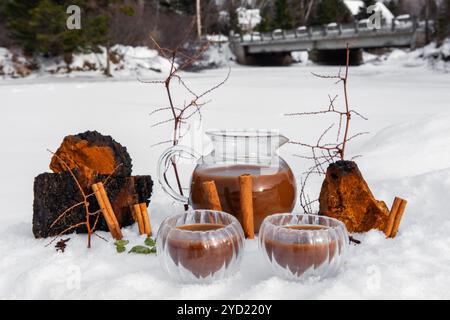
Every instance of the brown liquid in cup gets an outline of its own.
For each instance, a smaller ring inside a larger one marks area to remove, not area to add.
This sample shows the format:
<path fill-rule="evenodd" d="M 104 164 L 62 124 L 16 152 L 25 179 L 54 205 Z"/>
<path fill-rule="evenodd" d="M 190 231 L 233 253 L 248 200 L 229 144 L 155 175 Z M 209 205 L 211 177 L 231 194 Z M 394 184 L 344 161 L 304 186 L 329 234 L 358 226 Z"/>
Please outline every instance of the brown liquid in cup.
<path fill-rule="evenodd" d="M 228 238 L 225 233 L 215 238 L 215 240 L 209 239 L 205 234 L 205 237 L 196 237 L 190 238 L 182 233 L 174 230 L 167 236 L 167 245 L 169 254 L 177 266 L 180 264 L 185 268 L 189 270 L 198 278 L 204 278 L 213 274 L 223 267 L 228 265 L 232 259 L 234 254 L 238 253 L 239 248 L 238 237 L 229 235 Z M 176 229 L 187 231 L 199 231 L 204 232 L 217 230 L 226 226 L 222 224 L 190 224 L 176 227 Z"/>
<path fill-rule="evenodd" d="M 205 181 L 214 181 L 217 189 L 222 208 L 222 210 L 235 216 L 242 223 L 240 208 L 240 197 L 239 176 L 243 174 L 248 174 L 252 175 L 253 183 L 253 203 L 255 232 L 258 232 L 261 224 L 265 217 L 274 213 L 278 213 L 291 212 L 295 204 L 296 191 L 295 180 L 291 170 L 287 167 L 281 166 L 277 172 L 264 172 L 261 166 L 251 165 L 232 165 L 221 167 L 213 167 L 203 168 L 199 167 L 193 172 L 190 198 L 194 209 L 204 209 L 209 207 L 206 198 L 202 185 Z"/>
<path fill-rule="evenodd" d="M 176 228 L 181 230 L 196 231 L 210 231 L 219 229 L 225 227 L 225 225 L 221 224 L 204 224 L 198 223 L 200 224 L 193 224 L 177 226 Z"/>
<path fill-rule="evenodd" d="M 277 239 L 265 238 L 265 247 L 270 260 L 274 259 L 279 265 L 290 270 L 294 275 L 301 276 L 306 271 L 312 267 L 316 268 L 323 264 L 328 259 L 332 259 L 336 253 L 337 247 L 337 242 L 336 240 L 321 244 L 290 243 L 281 241 Z M 302 230 L 325 230 L 329 227 L 316 225 L 293 225 L 291 226 L 286 226 L 283 228 Z"/>

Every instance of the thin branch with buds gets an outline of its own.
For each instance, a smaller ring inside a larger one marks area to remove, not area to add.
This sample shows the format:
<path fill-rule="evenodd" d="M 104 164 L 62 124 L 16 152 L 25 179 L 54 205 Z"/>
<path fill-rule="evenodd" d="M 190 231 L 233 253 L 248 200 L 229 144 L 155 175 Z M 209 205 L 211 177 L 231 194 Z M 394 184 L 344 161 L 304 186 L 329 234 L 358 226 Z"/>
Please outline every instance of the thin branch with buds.
<path fill-rule="evenodd" d="M 89 198 L 95 194 L 93 193 L 86 193 L 73 171 L 67 163 L 57 154 L 50 150 L 46 150 L 54 156 L 69 173 L 74 181 L 76 185 L 78 190 L 82 197 L 82 201 L 75 204 L 64 210 L 52 223 L 49 228 L 50 229 L 54 227 L 59 222 L 63 219 L 75 209 L 81 206 L 84 206 L 85 220 L 70 226 L 69 226 L 62 231 L 57 234 L 46 246 L 48 246 L 54 242 L 57 239 L 68 232 L 80 227 L 85 226 L 88 234 L 87 247 L 90 248 L 92 235 L 95 235 L 100 238 L 106 241 L 106 239 L 100 236 L 95 233 L 96 227 L 100 216 L 101 210 L 98 210 L 94 212 L 90 212 L 89 207 Z M 111 178 L 122 164 L 118 164 L 115 168 L 103 181 L 105 187 L 109 182 Z M 96 216 L 96 218 L 93 225 L 91 226 L 90 216 Z"/>
<path fill-rule="evenodd" d="M 349 136 L 350 121 L 353 114 L 364 120 L 369 120 L 356 110 L 350 108 L 348 94 L 348 80 L 350 51 L 349 46 L 347 43 L 346 54 L 346 63 L 343 75 L 341 67 L 337 75 L 323 75 L 312 73 L 315 77 L 323 79 L 331 79 L 336 80 L 335 84 L 342 82 L 345 107 L 343 111 L 337 108 L 335 104 L 338 96 L 333 97 L 329 96 L 329 106 L 323 110 L 307 112 L 292 113 L 284 114 L 287 116 L 312 116 L 328 114 L 336 114 L 339 118 L 335 143 L 324 143 L 325 138 L 336 125 L 333 124 L 323 131 L 315 144 L 311 144 L 293 141 L 290 143 L 309 149 L 312 156 L 298 156 L 302 158 L 313 161 L 313 165 L 304 173 L 304 177 L 301 182 L 300 193 L 300 203 L 305 212 L 312 213 L 311 205 L 319 200 L 317 199 L 311 201 L 306 192 L 306 187 L 308 179 L 314 174 L 324 175 L 326 172 L 326 166 L 338 160 L 345 160 L 346 148 L 348 142 L 368 132 L 360 132 L 353 135 Z"/>
<path fill-rule="evenodd" d="M 183 52 L 183 48 L 184 42 L 192 31 L 193 23 L 185 35 L 183 42 L 179 43 L 175 49 L 162 48 L 156 40 L 150 36 L 152 42 L 159 52 L 170 64 L 170 69 L 167 77 L 163 80 L 152 80 L 148 81 L 142 80 L 138 81 L 149 84 L 164 84 L 169 106 L 156 108 L 149 115 L 153 115 L 169 111 L 170 117 L 156 122 L 151 126 L 160 126 L 168 123 L 172 123 L 172 139 L 156 143 L 153 146 L 170 143 L 174 146 L 177 145 L 189 129 L 189 125 L 187 121 L 194 116 L 198 116 L 200 122 L 202 118 L 201 109 L 210 101 L 203 101 L 203 98 L 220 87 L 228 80 L 231 70 L 230 68 L 225 78 L 214 86 L 201 93 L 197 93 L 190 88 L 179 72 L 184 70 L 199 60 L 208 47 L 208 43 L 201 44 L 194 54 L 190 55 Z M 185 90 L 189 97 L 185 103 L 181 106 L 176 106 L 172 91 L 172 80 L 177 80 L 178 84 Z M 179 192 L 183 196 L 183 190 L 180 180 L 176 160 L 172 159 L 171 163 Z M 178 67 L 177 62 L 180 58 L 182 61 Z M 187 210 L 187 203 L 184 208 Z"/>

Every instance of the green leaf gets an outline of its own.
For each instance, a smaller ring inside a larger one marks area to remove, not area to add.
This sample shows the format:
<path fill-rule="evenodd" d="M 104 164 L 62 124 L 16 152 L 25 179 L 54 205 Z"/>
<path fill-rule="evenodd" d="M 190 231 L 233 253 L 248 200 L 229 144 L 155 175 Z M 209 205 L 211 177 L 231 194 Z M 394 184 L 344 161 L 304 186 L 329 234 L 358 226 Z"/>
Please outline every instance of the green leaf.
<path fill-rule="evenodd" d="M 116 246 L 116 251 L 119 253 L 121 253 L 125 251 L 126 250 L 125 246 Z"/>
<path fill-rule="evenodd" d="M 150 247 L 152 247 L 156 246 L 156 242 L 153 238 L 149 237 L 147 237 L 144 242 L 145 244 L 146 245 Z"/>
<path fill-rule="evenodd" d="M 117 246 L 124 246 L 128 244 L 130 242 L 127 240 L 118 240 L 113 243 Z"/>
<path fill-rule="evenodd" d="M 134 246 L 129 252 L 130 253 L 147 254 L 153 253 L 152 249 L 148 247 L 140 245 L 136 245 L 138 246 Z"/>

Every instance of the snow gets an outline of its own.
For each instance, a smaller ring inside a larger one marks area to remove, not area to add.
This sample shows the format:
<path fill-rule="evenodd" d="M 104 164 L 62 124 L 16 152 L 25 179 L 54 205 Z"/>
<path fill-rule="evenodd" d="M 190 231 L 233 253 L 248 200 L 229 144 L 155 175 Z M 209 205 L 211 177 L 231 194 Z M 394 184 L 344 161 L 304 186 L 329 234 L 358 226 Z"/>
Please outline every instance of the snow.
<path fill-rule="evenodd" d="M 442 72 L 450 72 L 450 39 L 446 39 L 442 45 L 438 47 L 435 42 L 429 44 L 424 47 L 415 50 L 403 49 L 392 49 L 381 55 L 377 55 L 363 51 L 363 59 L 366 64 L 381 65 L 391 65 L 407 67 L 419 67 L 426 66 L 430 69 Z"/>
<path fill-rule="evenodd" d="M 211 35 L 206 35 L 206 38 L 209 42 L 214 43 L 221 43 L 228 42 L 228 37 L 222 34 L 209 34 Z"/>
<path fill-rule="evenodd" d="M 381 13 L 381 17 L 384 18 L 386 23 L 389 24 L 391 23 L 394 18 L 394 16 L 391 11 L 387 8 L 385 4 L 379 1 L 380 2 L 376 2 L 375 5 L 374 12 L 380 11 L 379 12 Z"/>
<path fill-rule="evenodd" d="M 447 38 L 442 45 L 438 48 L 438 52 L 440 56 L 448 61 L 449 59 L 450 61 L 450 38 Z"/>
<path fill-rule="evenodd" d="M 306 51 L 295 51 L 290 53 L 292 57 L 294 62 L 297 63 L 308 64 L 309 62 L 309 53 Z"/>
<path fill-rule="evenodd" d="M 133 158 L 133 174 L 151 174 L 156 181 L 156 161 L 166 146 L 149 147 L 154 143 L 164 140 L 169 133 L 169 127 L 150 127 L 155 120 L 147 115 L 152 109 L 166 104 L 163 88 L 133 80 L 105 79 L 98 76 L 90 78 L 51 78 L 0 80 L 2 119 L 0 134 L 2 138 L 0 184 L 1 205 L 0 228 L 0 298 L 99 299 L 107 298 L 156 299 L 249 299 L 364 299 L 368 298 L 385 299 L 450 298 L 450 222 L 448 208 L 448 195 L 450 191 L 450 113 L 447 105 L 450 100 L 450 74 L 429 68 L 426 63 L 405 64 L 411 53 L 394 51 L 384 59 L 350 68 L 349 91 L 350 103 L 370 120 L 366 121 L 353 117 L 351 132 L 367 131 L 371 133 L 349 143 L 348 157 L 363 155 L 356 161 L 377 198 L 385 201 L 389 207 L 395 195 L 409 200 L 398 237 L 388 240 L 378 231 L 355 235 L 363 244 L 351 247 L 348 259 L 342 271 L 337 277 L 318 282 L 299 284 L 275 277 L 263 261 L 255 240 L 247 240 L 241 270 L 231 278 L 208 285 L 181 285 L 168 278 L 159 265 L 155 255 L 116 254 L 113 243 L 94 238 L 92 249 L 86 249 L 86 235 L 72 235 L 65 253 L 56 253 L 53 246 L 45 247 L 49 239 L 34 239 L 31 229 L 34 176 L 49 169 L 50 156 L 46 149 L 56 149 L 65 135 L 92 129 L 111 135 L 126 147 Z M 329 94 L 341 93 L 333 82 L 313 77 L 310 73 L 333 74 L 339 68 L 297 63 L 289 67 L 251 67 L 233 66 L 229 81 L 211 96 L 212 101 L 203 111 L 203 128 L 276 128 L 293 140 L 312 142 L 333 119 L 284 117 L 283 113 L 307 111 L 327 106 Z M 182 206 L 173 203 L 157 185 L 149 210 L 155 231 L 164 217 L 182 211 Z M 196 90 L 204 89 L 221 80 L 227 72 L 226 68 L 183 74 Z M 292 166 L 298 180 L 308 164 L 293 155 L 302 152 L 294 145 L 285 145 L 279 153 Z M 131 245 L 142 244 L 144 238 L 138 236 L 137 225 L 122 230 Z M 313 179 L 309 188 L 310 194 L 316 194 L 320 187 L 320 179 Z M 183 182 L 187 180 L 192 163 L 181 166 Z M 159 73 L 151 73 L 148 79 L 158 79 Z M 184 101 L 176 90 L 179 104 Z M 129 55 L 141 56 L 138 50 Z"/>
<path fill-rule="evenodd" d="M 347 7 L 351 13 L 351 14 L 355 16 L 356 15 L 359 13 L 360 9 L 364 7 L 364 2 L 361 0 L 344 0 L 344 3 Z"/>
<path fill-rule="evenodd" d="M 111 72 L 115 77 L 126 78 L 132 78 L 150 76 L 154 75 L 155 73 L 166 72 L 170 71 L 170 63 L 165 59 L 158 55 L 158 51 L 143 47 L 135 47 L 120 45 L 111 46 L 111 52 L 114 52 L 120 56 L 119 62 L 111 62 Z M 106 49 L 100 46 L 100 52 L 96 53 L 77 53 L 73 55 L 73 60 L 69 65 L 71 70 L 68 72 L 66 63 L 60 58 L 45 59 L 41 57 L 37 57 L 37 61 L 40 65 L 40 70 L 32 74 L 32 78 L 45 76 L 50 74 L 65 77 L 74 77 L 85 76 L 95 77 L 103 71 L 106 65 Z M 13 52 L 5 48 L 0 48 L 0 66 L 3 66 L 3 78 L 20 77 L 14 67 L 16 63 L 13 58 Z M 23 64 L 27 63 L 26 59 L 20 52 L 16 52 L 19 62 Z M 2 76 L 0 71 L 0 80 Z"/>
<path fill-rule="evenodd" d="M 234 64 L 235 59 L 234 55 L 229 47 L 229 43 L 227 42 L 224 43 L 220 42 L 210 42 L 208 49 L 206 50 L 202 60 L 198 63 L 205 66 L 210 68 L 213 67 L 215 68 L 220 67 L 226 67 Z"/>
<path fill-rule="evenodd" d="M 381 13 L 381 17 L 385 19 L 387 24 L 391 23 L 392 19 L 394 19 L 394 16 L 391 11 L 387 8 L 385 4 L 380 1 L 379 1 L 375 3 L 374 13 L 379 11 Z M 364 8 L 364 2 L 360 0 L 344 0 L 344 3 L 354 17 L 356 15 L 360 12 L 361 8 Z"/>

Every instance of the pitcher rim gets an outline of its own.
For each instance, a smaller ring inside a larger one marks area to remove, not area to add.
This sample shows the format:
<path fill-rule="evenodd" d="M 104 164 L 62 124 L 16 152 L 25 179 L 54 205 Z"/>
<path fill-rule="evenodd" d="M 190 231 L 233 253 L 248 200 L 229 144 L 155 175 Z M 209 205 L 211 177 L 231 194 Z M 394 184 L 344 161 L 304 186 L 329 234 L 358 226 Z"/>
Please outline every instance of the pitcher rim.
<path fill-rule="evenodd" d="M 282 137 L 288 139 L 284 135 L 279 132 L 275 130 L 261 129 L 212 129 L 205 131 L 205 135 L 216 137 L 228 137 L 247 138 L 270 137 Z"/>

